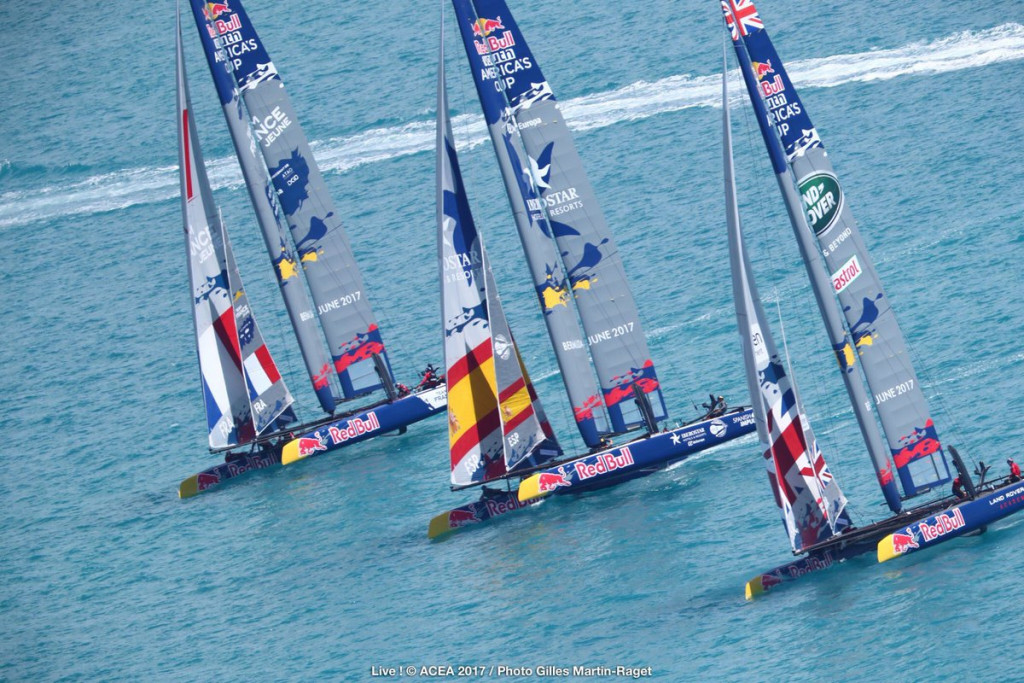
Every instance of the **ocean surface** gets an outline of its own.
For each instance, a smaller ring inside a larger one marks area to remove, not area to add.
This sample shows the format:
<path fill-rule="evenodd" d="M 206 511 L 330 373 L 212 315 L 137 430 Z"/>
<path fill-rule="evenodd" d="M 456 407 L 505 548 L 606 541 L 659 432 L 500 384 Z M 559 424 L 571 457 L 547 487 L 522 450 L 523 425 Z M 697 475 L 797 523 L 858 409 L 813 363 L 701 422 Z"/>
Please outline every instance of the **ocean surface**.
<path fill-rule="evenodd" d="M 444 417 L 288 468 L 257 472 L 189 501 L 176 497 L 179 480 L 218 461 L 205 448 L 205 425 L 190 318 L 176 166 L 173 3 L 73 4 L 0 3 L 0 59 L 6 89 L 0 151 L 0 236 L 7 245 L 0 273 L 4 407 L 0 414 L 0 681 L 186 680 L 203 681 L 371 680 L 374 667 L 468 666 L 521 667 L 501 680 L 539 680 L 539 667 L 649 667 L 657 680 L 820 681 L 1020 680 L 1024 517 L 1003 520 L 986 533 L 880 566 L 868 556 L 745 602 L 744 582 L 791 557 L 752 434 L 644 479 L 585 496 L 560 498 L 431 543 L 425 535 L 430 518 L 475 496 L 449 491 Z M 941 437 L 976 462 L 1024 456 L 1024 163 L 1024 4 L 1014 1 L 823 3 L 763 0 L 758 8 L 830 154 L 908 338 Z M 690 420 L 709 391 L 747 403 L 729 281 L 722 184 L 719 97 L 724 28 L 715 0 L 574 3 L 525 0 L 512 8 L 577 136 L 578 147 L 622 252 L 673 420 Z M 433 136 L 439 5 L 419 2 L 290 4 L 253 0 L 246 7 L 283 77 L 349 231 L 400 382 L 414 383 L 425 363 L 442 364 L 435 237 Z M 736 82 L 733 116 L 743 217 L 769 314 L 779 314 L 808 413 L 858 524 L 886 516 L 804 276 L 759 134 Z M 447 62 L 455 127 L 475 215 L 484 232 L 511 323 L 562 444 L 580 448 L 531 289 L 449 8 Z M 193 25 L 184 34 L 195 111 L 210 172 L 258 320 L 305 418 L 317 411 L 292 343 Z"/>

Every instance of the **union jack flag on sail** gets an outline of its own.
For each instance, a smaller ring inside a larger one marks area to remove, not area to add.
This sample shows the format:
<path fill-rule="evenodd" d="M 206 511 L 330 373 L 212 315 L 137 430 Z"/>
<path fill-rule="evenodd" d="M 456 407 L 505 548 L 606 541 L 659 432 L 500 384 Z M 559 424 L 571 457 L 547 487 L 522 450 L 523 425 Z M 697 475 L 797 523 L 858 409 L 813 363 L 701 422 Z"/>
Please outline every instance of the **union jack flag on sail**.
<path fill-rule="evenodd" d="M 737 42 L 741 35 L 745 37 L 752 31 L 763 29 L 764 25 L 759 16 L 752 0 L 721 0 L 722 8 L 725 15 L 725 21 L 730 31 L 732 40 Z"/>

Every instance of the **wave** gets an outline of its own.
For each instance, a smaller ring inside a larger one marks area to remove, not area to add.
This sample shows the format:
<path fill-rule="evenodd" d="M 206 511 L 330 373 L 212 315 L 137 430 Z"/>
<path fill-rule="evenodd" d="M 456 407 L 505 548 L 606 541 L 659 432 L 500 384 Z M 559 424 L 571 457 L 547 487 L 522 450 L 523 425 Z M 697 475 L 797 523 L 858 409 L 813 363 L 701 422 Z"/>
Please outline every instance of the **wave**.
<path fill-rule="evenodd" d="M 929 42 L 914 43 L 902 47 L 794 61 L 786 64 L 796 86 L 803 88 L 831 88 L 854 82 L 870 82 L 916 75 L 933 75 L 1024 59 L 1024 24 L 1008 23 L 990 29 L 963 32 Z M 64 216 L 112 211 L 138 205 L 168 200 L 178 195 L 177 166 L 126 169 L 88 177 L 80 181 L 0 193 L 0 228 Z M 696 107 L 720 107 L 720 75 L 694 76 L 685 73 L 653 81 L 640 81 L 621 88 L 563 101 L 562 108 L 571 129 L 585 131 Z M 341 173 L 357 167 L 434 149 L 435 124 L 432 118 L 395 126 L 371 129 L 355 135 L 311 143 L 322 170 Z M 460 148 L 474 147 L 487 141 L 486 130 L 478 114 L 465 114 L 453 117 L 452 123 L 461 138 Z M 242 180 L 233 157 L 207 161 L 209 177 L 214 188 L 241 186 Z M 17 167 L 4 158 L 0 176 L 10 176 Z"/>

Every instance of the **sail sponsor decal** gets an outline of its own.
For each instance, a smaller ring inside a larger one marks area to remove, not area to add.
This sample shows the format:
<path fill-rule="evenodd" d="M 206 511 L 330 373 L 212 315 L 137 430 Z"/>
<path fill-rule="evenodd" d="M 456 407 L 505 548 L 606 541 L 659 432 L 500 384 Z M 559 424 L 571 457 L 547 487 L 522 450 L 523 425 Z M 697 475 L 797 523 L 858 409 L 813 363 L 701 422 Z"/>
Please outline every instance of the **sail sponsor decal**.
<path fill-rule="evenodd" d="M 327 434 L 330 439 L 333 447 L 355 438 L 372 432 L 380 429 L 380 422 L 375 412 L 372 411 L 367 414 L 365 418 L 354 418 L 349 421 L 347 426 L 343 427 L 332 425 L 327 429 Z"/>
<path fill-rule="evenodd" d="M 1010 507 L 1015 507 L 1024 502 L 1024 484 L 1014 489 L 989 499 L 987 503 L 991 506 L 998 505 L 1000 510 Z"/>
<path fill-rule="evenodd" d="M 611 378 L 612 386 L 603 390 L 604 396 L 604 402 L 606 406 L 612 406 L 633 395 L 633 389 L 634 383 L 646 394 L 657 390 L 660 386 L 654 371 L 653 362 L 648 358 L 640 368 L 630 368 L 628 372 Z"/>
<path fill-rule="evenodd" d="M 911 549 L 917 549 L 920 543 L 930 543 L 964 528 L 966 525 L 963 513 L 960 508 L 936 515 L 931 523 L 925 520 L 904 528 L 902 532 L 895 533 L 892 538 L 895 554 L 902 554 Z"/>
<path fill-rule="evenodd" d="M 583 481 L 603 474 L 607 474 L 634 464 L 634 459 L 628 446 L 621 448 L 618 455 L 611 453 L 603 453 L 594 457 L 575 462 L 573 468 L 578 480 Z"/>
<path fill-rule="evenodd" d="M 894 461 L 897 467 L 902 469 L 915 460 L 929 456 L 941 451 L 941 445 L 933 421 L 929 418 L 923 428 L 914 428 L 910 434 L 897 438 L 897 448 L 891 449 Z"/>
<path fill-rule="evenodd" d="M 809 225 L 816 234 L 820 236 L 833 226 L 841 214 L 844 200 L 838 179 L 833 173 L 823 171 L 806 176 L 798 182 L 798 186 Z"/>
<path fill-rule="evenodd" d="M 566 487 L 571 486 L 571 476 L 566 470 L 566 466 L 558 466 L 556 472 L 541 472 L 538 476 L 538 488 L 540 492 L 549 492 L 561 487 Z"/>
<path fill-rule="evenodd" d="M 267 115 L 261 118 L 253 116 L 251 121 L 257 140 L 265 146 L 269 147 L 292 123 L 288 115 L 282 112 L 279 107 L 274 107 Z"/>
<path fill-rule="evenodd" d="M 862 269 L 855 253 L 848 261 L 841 266 L 839 270 L 830 276 L 832 281 L 834 292 L 838 294 L 845 290 L 849 286 L 861 275 Z"/>

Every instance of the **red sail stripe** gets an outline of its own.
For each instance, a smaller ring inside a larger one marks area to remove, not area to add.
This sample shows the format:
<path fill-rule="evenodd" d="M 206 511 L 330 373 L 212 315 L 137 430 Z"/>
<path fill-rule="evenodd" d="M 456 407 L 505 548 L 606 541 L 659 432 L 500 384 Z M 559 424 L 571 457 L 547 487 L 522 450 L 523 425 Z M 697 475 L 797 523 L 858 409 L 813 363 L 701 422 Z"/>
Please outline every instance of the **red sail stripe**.
<path fill-rule="evenodd" d="M 221 316 L 213 321 L 213 327 L 222 344 L 227 350 L 237 370 L 241 371 L 241 354 L 237 334 L 234 313 L 234 309 L 230 307 Z"/>
<path fill-rule="evenodd" d="M 457 383 L 466 376 L 474 369 L 480 366 L 492 357 L 493 352 L 490 339 L 487 339 L 460 359 L 452 366 L 448 369 L 447 378 L 448 385 L 452 386 Z"/>
<path fill-rule="evenodd" d="M 525 420 L 534 414 L 533 404 L 529 404 L 522 410 L 505 423 L 504 428 L 504 434 L 508 434 L 517 427 Z"/>
<path fill-rule="evenodd" d="M 450 448 L 452 470 L 456 467 L 461 460 L 470 450 L 478 445 L 482 439 L 500 427 L 500 421 L 498 409 L 496 408 L 484 416 L 462 434 Z"/>
<path fill-rule="evenodd" d="M 525 379 L 520 378 L 500 393 L 499 399 L 502 403 L 507 400 L 525 386 Z"/>
<path fill-rule="evenodd" d="M 272 384 L 276 383 L 280 380 L 280 375 L 266 345 L 262 345 L 254 352 L 263 370 Z"/>
<path fill-rule="evenodd" d="M 186 183 L 186 197 L 187 201 L 191 201 L 193 197 L 192 180 L 192 174 L 190 144 L 190 134 L 188 124 L 188 109 L 182 109 L 182 124 L 184 151 L 184 155 Z"/>

